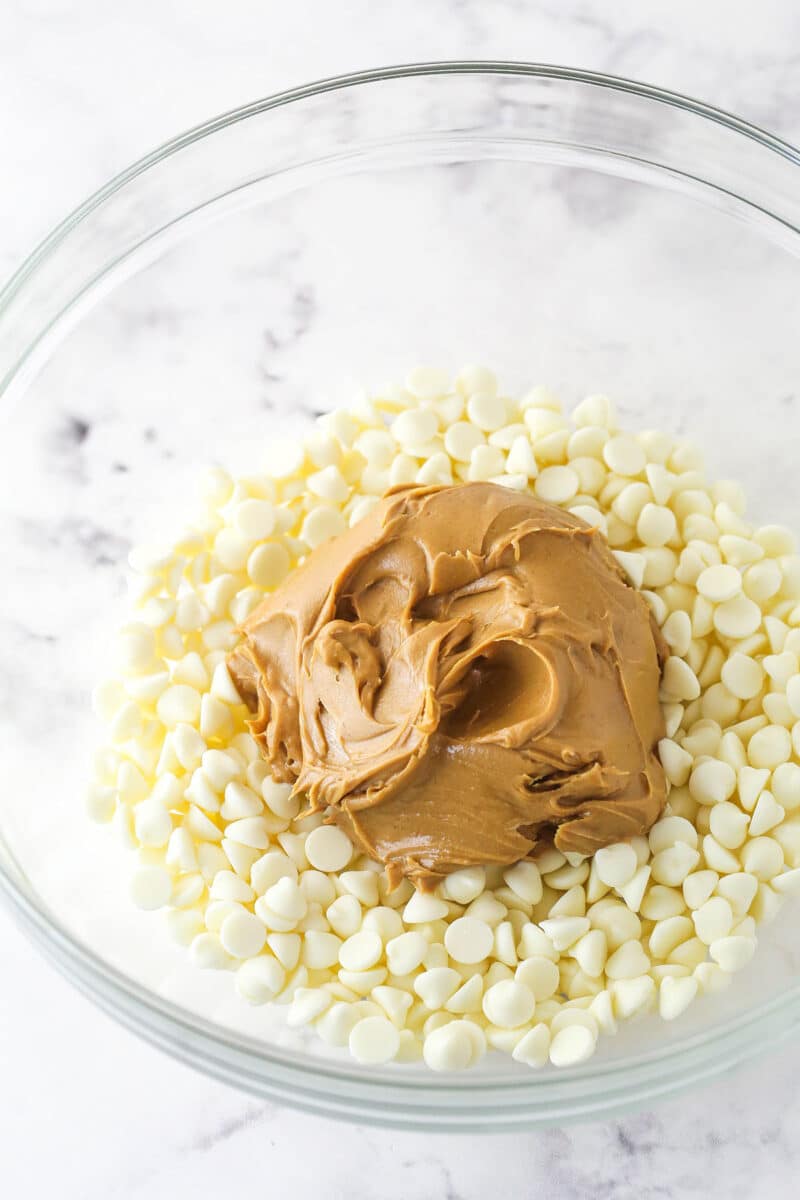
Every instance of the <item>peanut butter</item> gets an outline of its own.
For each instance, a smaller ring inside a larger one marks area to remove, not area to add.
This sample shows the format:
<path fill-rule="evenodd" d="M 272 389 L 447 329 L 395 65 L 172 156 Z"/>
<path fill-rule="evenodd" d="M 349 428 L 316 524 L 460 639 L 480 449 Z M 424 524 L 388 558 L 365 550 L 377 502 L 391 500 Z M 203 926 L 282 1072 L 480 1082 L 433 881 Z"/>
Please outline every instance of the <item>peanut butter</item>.
<path fill-rule="evenodd" d="M 405 875 L 426 889 L 447 873 L 473 864 L 508 864 L 533 855 L 543 843 L 586 855 L 603 846 L 646 832 L 661 812 L 667 787 L 655 747 L 665 731 L 658 695 L 664 646 L 645 599 L 626 581 L 602 534 L 575 516 L 527 495 L 485 482 L 454 486 L 401 488 L 386 496 L 363 521 L 318 549 L 245 621 L 242 643 L 228 659 L 233 679 L 254 715 L 250 726 L 277 780 L 292 783 L 313 811 L 324 811 L 366 854 L 386 864 L 393 881 Z"/>

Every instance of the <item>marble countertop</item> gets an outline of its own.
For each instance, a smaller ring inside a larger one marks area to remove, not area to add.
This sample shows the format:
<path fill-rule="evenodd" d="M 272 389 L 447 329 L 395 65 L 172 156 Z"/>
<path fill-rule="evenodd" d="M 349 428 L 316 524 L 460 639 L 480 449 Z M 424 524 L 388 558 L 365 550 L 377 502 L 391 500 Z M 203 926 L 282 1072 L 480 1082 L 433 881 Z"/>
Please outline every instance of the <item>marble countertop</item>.
<path fill-rule="evenodd" d="M 696 1093 L 628 1118 L 578 1127 L 487 1139 L 396 1133 L 335 1124 L 267 1105 L 195 1074 L 130 1036 L 59 978 L 0 911 L 4 979 L 0 997 L 1 1120 L 4 1194 L 31 1197 L 56 1194 L 64 1200 L 175 1200 L 237 1188 L 348 1200 L 475 1200 L 488 1194 L 525 1198 L 545 1193 L 557 1200 L 720 1197 L 794 1196 L 799 1168 L 800 1042 Z M 764 0 L 758 5 L 621 0 L 612 6 L 597 0 L 410 0 L 404 5 L 378 6 L 368 0 L 290 4 L 276 0 L 232 0 L 223 11 L 215 0 L 143 0 L 131 7 L 89 0 L 5 0 L 0 48 L 0 152 L 4 166 L 0 203 L 0 276 L 5 277 L 60 217 L 122 167 L 174 133 L 206 117 L 262 95 L 315 78 L 392 62 L 453 58 L 530 58 L 622 74 L 699 96 L 797 142 L 800 138 L 800 11 L 791 0 Z"/>

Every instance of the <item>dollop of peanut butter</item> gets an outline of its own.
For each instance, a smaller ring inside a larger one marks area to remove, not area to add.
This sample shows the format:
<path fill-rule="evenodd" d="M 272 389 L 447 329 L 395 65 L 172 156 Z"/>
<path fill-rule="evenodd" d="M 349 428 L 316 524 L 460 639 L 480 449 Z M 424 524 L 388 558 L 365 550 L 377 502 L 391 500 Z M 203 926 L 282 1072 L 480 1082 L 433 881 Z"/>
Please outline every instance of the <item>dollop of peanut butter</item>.
<path fill-rule="evenodd" d="M 233 680 L 254 715 L 250 726 L 277 780 L 292 783 L 312 811 L 324 811 L 365 853 L 387 865 L 392 881 L 404 874 L 426 889 L 449 872 L 475 864 L 513 864 L 545 844 L 586 855 L 603 846 L 646 832 L 663 808 L 667 785 L 655 749 L 665 730 L 658 695 L 664 646 L 645 599 L 628 583 L 601 533 L 578 518 L 531 496 L 488 483 L 398 488 L 349 531 L 321 546 L 245 621 L 242 644 L 228 658 Z"/>

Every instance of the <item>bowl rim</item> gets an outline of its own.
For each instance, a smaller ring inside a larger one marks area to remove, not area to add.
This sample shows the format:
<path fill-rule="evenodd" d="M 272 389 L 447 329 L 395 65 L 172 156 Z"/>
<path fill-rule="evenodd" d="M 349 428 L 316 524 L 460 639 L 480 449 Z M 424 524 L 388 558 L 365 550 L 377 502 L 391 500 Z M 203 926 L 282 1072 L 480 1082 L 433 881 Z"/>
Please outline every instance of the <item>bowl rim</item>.
<path fill-rule="evenodd" d="M 451 60 L 392 65 L 328 77 L 276 93 L 227 111 L 198 124 L 169 139 L 115 175 L 74 209 L 37 244 L 0 289 L 0 317 L 18 290 L 36 269 L 43 258 L 50 254 L 69 232 L 103 202 L 133 179 L 165 158 L 217 131 L 261 113 L 307 98 L 366 84 L 404 78 L 462 74 L 513 75 L 589 84 L 655 101 L 696 115 L 727 128 L 773 151 L 796 165 L 800 165 L 800 148 L 761 127 L 723 109 L 679 92 L 616 75 L 553 64 L 508 60 Z"/>
<path fill-rule="evenodd" d="M 392 1114 L 406 1113 L 420 1092 L 439 1114 L 451 1101 L 466 1119 L 453 1118 L 462 1129 L 481 1112 L 481 1104 L 494 1099 L 507 1118 L 503 1128 L 513 1127 L 515 1103 L 537 1091 L 537 1110 L 549 1097 L 563 1101 L 562 1085 L 617 1083 L 633 1069 L 641 1070 L 691 1052 L 695 1048 L 728 1050 L 737 1031 L 787 1008 L 800 997 L 800 980 L 777 996 L 696 1035 L 610 1063 L 593 1062 L 543 1077 L 527 1073 L 499 1082 L 471 1074 L 468 1092 L 476 1102 L 465 1102 L 465 1088 L 431 1072 L 426 1081 L 378 1069 L 368 1075 L 348 1063 L 310 1056 L 303 1058 L 210 1021 L 155 993 L 107 962 L 55 920 L 0 859 L 0 896 L 28 936 L 71 982 L 122 1023 L 174 1055 L 231 1083 L 248 1086 L 241 1076 L 244 1062 L 256 1060 L 272 1070 L 271 1084 L 285 1102 L 310 1111 L 320 1111 L 320 1101 L 335 1105 L 340 1096 L 332 1094 L 331 1083 L 350 1090 L 350 1100 L 358 1109 L 353 1119 L 393 1125 Z M 193 143 L 258 114 L 326 93 L 386 81 L 444 75 L 518 76 L 584 84 L 632 95 L 693 114 L 755 142 L 800 168 L 800 148 L 726 111 L 676 92 L 614 75 L 556 65 L 498 60 L 463 60 L 403 64 L 338 75 L 270 95 L 207 120 L 166 141 L 114 177 L 65 217 L 28 255 L 0 291 L 0 322 L 14 299 L 69 234 L 97 208 L 136 177 Z M 719 1064 L 708 1063 L 701 1076 L 705 1079 L 730 1067 L 732 1059 L 721 1054 Z M 224 1068 L 218 1056 L 232 1053 L 242 1056 L 237 1068 Z M 250 1077 L 249 1086 L 263 1093 L 264 1077 Z M 662 1092 L 679 1090 L 682 1080 Z M 14 374 L 34 344 L 12 370 Z M 522 1117 L 530 1125 L 530 1109 Z M 741 1051 L 738 1061 L 750 1056 Z"/>

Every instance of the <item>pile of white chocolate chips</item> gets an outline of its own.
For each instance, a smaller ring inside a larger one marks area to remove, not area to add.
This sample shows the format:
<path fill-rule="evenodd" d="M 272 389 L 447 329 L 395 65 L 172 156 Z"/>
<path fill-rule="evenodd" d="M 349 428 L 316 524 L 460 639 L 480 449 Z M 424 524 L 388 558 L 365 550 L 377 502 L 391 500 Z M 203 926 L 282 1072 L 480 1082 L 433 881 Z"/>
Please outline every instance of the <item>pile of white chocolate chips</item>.
<path fill-rule="evenodd" d="M 362 1063 L 423 1060 L 436 1071 L 469 1067 L 491 1046 L 530 1066 L 578 1064 L 622 1021 L 652 1010 L 672 1021 L 699 995 L 722 990 L 755 953 L 757 923 L 773 918 L 788 895 L 800 893 L 800 563 L 791 534 L 778 526 L 752 527 L 737 483 L 707 481 L 698 450 L 661 432 L 621 433 L 610 401 L 591 395 L 568 417 L 542 387 L 516 400 L 501 393 L 489 370 L 468 366 L 452 381 L 441 371 L 419 367 L 405 383 L 325 416 L 304 444 L 272 447 L 264 473 L 235 480 L 218 468 L 208 475 L 197 523 L 167 550 L 139 549 L 132 554 L 134 612 L 119 636 L 118 675 L 95 691 L 95 710 L 109 725 L 108 745 L 98 753 L 88 804 L 95 819 L 113 822 L 138 854 L 132 897 L 144 909 L 164 908 L 171 931 L 197 967 L 229 971 L 245 1002 L 285 1004 L 290 1026 L 311 1025 L 328 1044 L 348 1047 Z M 381 865 L 356 854 L 346 835 L 317 816 L 299 820 L 300 800 L 271 778 L 246 725 L 247 715 L 224 664 L 240 623 L 312 548 L 357 522 L 393 484 L 491 480 L 562 506 L 602 528 L 631 581 L 647 598 L 670 649 L 661 689 L 668 736 L 658 750 L 671 787 L 666 810 L 647 836 L 600 850 L 590 860 L 548 849 L 537 863 L 456 871 L 432 894 L 416 893 L 407 879 L 390 891 Z"/>

